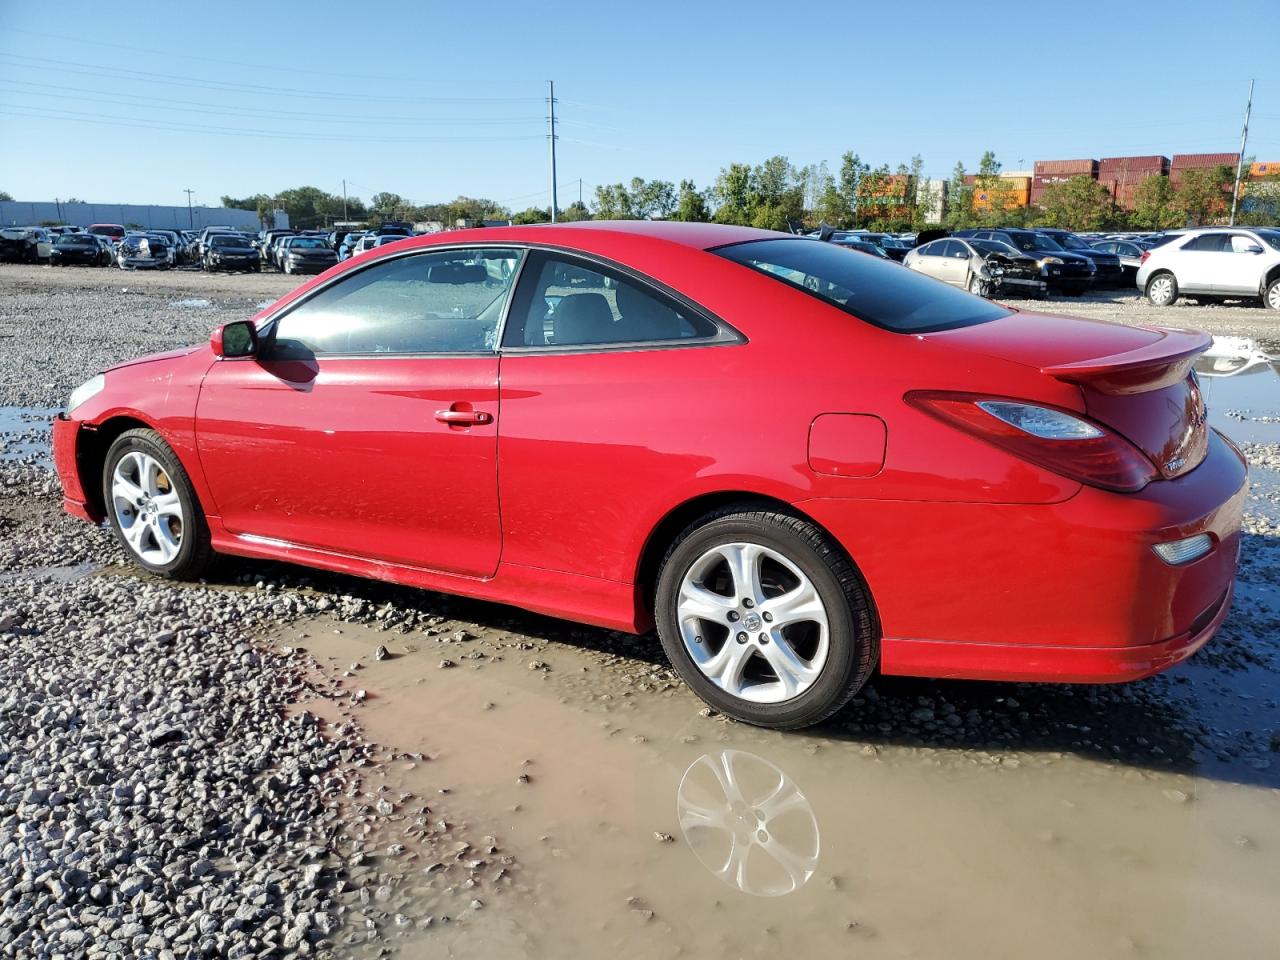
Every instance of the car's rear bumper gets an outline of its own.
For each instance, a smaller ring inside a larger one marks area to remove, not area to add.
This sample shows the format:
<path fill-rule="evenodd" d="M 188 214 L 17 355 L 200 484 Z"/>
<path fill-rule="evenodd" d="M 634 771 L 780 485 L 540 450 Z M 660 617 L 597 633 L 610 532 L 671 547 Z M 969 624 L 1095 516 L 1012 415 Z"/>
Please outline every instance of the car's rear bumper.
<path fill-rule="evenodd" d="M 1117 494 L 1086 487 L 1065 501 L 1048 504 L 995 504 L 834 500 L 809 500 L 797 505 L 840 539 L 866 578 L 880 618 L 883 636 L 881 667 L 884 673 L 941 677 L 1059 682 L 1102 682 L 1128 680 L 1158 672 L 1190 656 L 1211 637 L 1227 613 L 1236 571 L 1248 474 L 1242 456 L 1214 432 L 1205 462 L 1175 481 L 1156 481 L 1137 494 Z M 1211 552 L 1192 562 L 1175 567 L 1158 558 L 1153 545 L 1205 533 L 1211 537 Z"/>

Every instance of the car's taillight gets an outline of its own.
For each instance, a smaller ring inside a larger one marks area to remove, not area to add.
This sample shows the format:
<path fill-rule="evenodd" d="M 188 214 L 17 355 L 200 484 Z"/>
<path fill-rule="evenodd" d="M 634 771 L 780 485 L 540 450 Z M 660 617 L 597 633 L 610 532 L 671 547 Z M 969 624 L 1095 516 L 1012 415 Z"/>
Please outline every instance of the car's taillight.
<path fill-rule="evenodd" d="M 1087 485 L 1118 492 L 1137 492 L 1157 476 L 1150 460 L 1121 436 L 1077 414 L 1046 405 L 1011 398 L 948 392 L 914 391 L 905 395 L 906 402 L 938 419 L 1025 460 Z"/>
<path fill-rule="evenodd" d="M 1151 255 L 1151 250 L 1144 250 L 1141 255 L 1140 262 L 1143 265 Z"/>

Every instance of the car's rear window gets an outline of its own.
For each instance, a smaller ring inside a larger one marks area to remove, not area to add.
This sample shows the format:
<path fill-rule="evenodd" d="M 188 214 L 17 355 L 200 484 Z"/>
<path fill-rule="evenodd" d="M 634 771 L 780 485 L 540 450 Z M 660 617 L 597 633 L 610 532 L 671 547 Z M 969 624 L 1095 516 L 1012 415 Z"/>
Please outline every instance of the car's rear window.
<path fill-rule="evenodd" d="M 1011 311 L 891 261 L 875 258 L 820 241 L 800 238 L 754 241 L 716 248 L 712 252 L 791 285 L 862 320 L 894 332 L 913 333 L 936 331 L 982 323 L 1009 315 Z"/>

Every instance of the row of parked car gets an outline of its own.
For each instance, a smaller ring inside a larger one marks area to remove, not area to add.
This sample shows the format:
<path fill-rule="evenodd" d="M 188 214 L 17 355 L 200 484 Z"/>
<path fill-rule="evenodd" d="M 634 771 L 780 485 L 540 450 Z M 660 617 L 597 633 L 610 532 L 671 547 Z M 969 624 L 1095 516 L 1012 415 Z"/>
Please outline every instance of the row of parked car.
<path fill-rule="evenodd" d="M 879 234 L 867 231 L 824 231 L 812 235 L 861 252 L 902 262 L 905 266 L 982 296 L 1033 298 L 1080 295 L 1093 288 L 1139 288 L 1153 305 L 1169 305 L 1185 294 L 1201 301 L 1260 298 L 1267 306 L 1280 310 L 1280 231 L 1270 228 L 1198 228 L 1149 233 L 1109 234 L 1074 233 L 1061 228 L 1005 228 L 924 231 L 913 235 Z"/>

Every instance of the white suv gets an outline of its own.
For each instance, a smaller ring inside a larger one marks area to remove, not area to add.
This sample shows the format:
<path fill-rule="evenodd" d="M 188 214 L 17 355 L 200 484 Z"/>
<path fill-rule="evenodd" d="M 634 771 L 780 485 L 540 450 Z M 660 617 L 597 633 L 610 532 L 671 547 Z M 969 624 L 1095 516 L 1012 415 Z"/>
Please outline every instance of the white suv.
<path fill-rule="evenodd" d="M 1170 306 L 1184 293 L 1200 299 L 1258 297 L 1269 307 L 1280 311 L 1280 230 L 1272 228 L 1235 228 L 1220 227 L 1191 230 L 1144 254 L 1136 276 L 1136 285 L 1153 305 Z"/>

